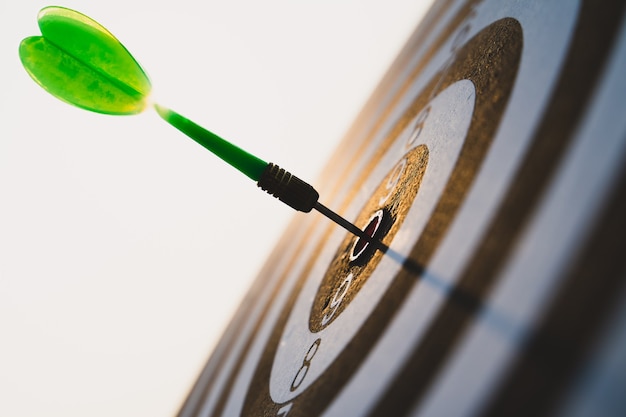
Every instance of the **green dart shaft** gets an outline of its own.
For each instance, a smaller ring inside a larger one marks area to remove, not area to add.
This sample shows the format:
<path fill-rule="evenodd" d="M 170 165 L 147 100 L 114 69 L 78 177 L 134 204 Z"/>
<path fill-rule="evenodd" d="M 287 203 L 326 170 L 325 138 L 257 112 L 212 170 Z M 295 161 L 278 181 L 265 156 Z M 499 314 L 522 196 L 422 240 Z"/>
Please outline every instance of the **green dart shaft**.
<path fill-rule="evenodd" d="M 174 111 L 159 105 L 155 105 L 157 112 L 164 120 L 250 178 L 256 182 L 259 187 L 298 211 L 307 212 L 315 209 L 337 224 L 359 237 L 376 244 L 377 248 L 386 252 L 388 248 L 380 242 L 373 242 L 373 238 L 347 220 L 318 202 L 319 194 L 311 185 L 272 163 L 268 163 L 214 134 Z"/>
<path fill-rule="evenodd" d="M 216 135 L 181 115 L 171 110 L 159 105 L 155 105 L 156 110 L 161 117 L 170 124 L 207 149 L 229 164 L 237 169 L 253 180 L 258 181 L 268 164 L 268 163 Z"/>
<path fill-rule="evenodd" d="M 274 164 L 266 162 L 218 136 L 172 110 L 159 105 L 155 105 L 158 114 L 167 122 L 204 147 L 229 164 L 237 169 L 256 182 L 258 186 L 298 211 L 309 212 L 315 207 L 320 194 L 312 186 Z"/>

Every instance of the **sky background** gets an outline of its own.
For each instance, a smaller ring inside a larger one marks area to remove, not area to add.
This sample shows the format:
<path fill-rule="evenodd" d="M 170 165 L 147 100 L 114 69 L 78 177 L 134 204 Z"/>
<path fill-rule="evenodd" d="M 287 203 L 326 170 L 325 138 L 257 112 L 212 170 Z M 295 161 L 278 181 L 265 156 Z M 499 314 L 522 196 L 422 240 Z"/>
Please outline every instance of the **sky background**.
<path fill-rule="evenodd" d="M 35 17 L 46 2 L 0 0 L 0 53 L 2 65 L 0 104 L 0 416 L 174 416 L 244 294 L 286 226 L 296 212 L 257 189 L 253 182 L 159 119 L 153 110 L 137 116 L 105 116 L 74 108 L 45 93 L 23 70 L 17 52 L 21 38 L 40 34 Z M 431 1 L 402 0 L 380 1 L 361 0 L 176 2 L 103 0 L 58 3 L 93 17 L 119 38 L 143 66 L 153 82 L 154 100 L 179 112 L 261 158 L 280 165 L 312 184 L 364 103 L 421 18 Z"/>

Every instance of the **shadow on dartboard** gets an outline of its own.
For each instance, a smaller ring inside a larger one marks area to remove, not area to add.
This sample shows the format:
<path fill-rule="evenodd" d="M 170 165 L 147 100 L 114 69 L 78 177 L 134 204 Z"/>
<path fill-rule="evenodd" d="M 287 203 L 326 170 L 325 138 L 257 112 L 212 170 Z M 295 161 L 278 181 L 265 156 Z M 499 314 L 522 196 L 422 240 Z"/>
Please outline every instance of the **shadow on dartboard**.
<path fill-rule="evenodd" d="M 339 212 L 389 247 L 385 254 L 315 215 L 295 218 L 259 275 L 181 409 L 179 416 L 288 416 L 625 415 L 626 401 L 621 393 L 626 374 L 626 295 L 624 286 L 626 234 L 626 137 L 625 98 L 626 38 L 623 1 L 526 1 L 440 1 L 434 4 L 368 102 L 316 184 Z"/>

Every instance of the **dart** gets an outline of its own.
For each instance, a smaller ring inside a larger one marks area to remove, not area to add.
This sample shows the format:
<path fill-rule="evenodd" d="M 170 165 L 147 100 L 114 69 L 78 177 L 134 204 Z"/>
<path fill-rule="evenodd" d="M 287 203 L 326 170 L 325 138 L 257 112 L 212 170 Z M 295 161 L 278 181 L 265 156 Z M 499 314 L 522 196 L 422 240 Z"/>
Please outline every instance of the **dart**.
<path fill-rule="evenodd" d="M 388 248 L 358 227 L 319 202 L 319 193 L 309 184 L 274 164 L 266 162 L 218 136 L 172 110 L 149 101 L 151 83 L 145 71 L 119 40 L 100 24 L 83 14 L 67 8 L 53 6 L 44 8 L 39 12 L 38 19 L 41 35 L 25 38 L 20 44 L 19 53 L 22 64 L 33 80 L 52 95 L 74 106 L 98 113 L 114 115 L 131 115 L 140 113 L 150 107 L 154 108 L 161 118 L 257 183 L 260 188 L 296 210 L 303 212 L 309 212 L 314 209 L 350 232 L 386 252 Z"/>

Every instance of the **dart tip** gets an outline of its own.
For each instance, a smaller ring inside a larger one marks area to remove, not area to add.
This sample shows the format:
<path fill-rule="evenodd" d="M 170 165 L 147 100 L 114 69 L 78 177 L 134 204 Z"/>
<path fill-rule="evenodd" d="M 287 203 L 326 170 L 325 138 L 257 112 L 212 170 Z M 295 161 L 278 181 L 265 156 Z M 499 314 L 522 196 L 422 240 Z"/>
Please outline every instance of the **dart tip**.
<path fill-rule="evenodd" d="M 385 253 L 389 250 L 388 246 L 384 244 L 378 239 L 362 230 L 355 225 L 317 201 L 314 208 L 318 211 L 334 222 L 359 238 L 372 245 L 377 249 Z"/>

